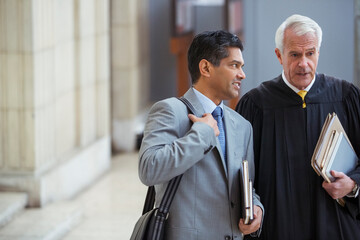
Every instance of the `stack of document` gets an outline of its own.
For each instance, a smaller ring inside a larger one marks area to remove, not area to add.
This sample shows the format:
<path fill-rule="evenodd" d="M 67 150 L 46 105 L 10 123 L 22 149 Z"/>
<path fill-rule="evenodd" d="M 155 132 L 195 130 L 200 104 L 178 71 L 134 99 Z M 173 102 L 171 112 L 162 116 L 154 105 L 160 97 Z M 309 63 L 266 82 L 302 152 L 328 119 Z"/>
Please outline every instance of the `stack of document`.
<path fill-rule="evenodd" d="M 240 170 L 240 179 L 242 191 L 242 217 L 244 221 L 245 224 L 249 224 L 252 222 L 253 218 L 253 192 L 252 181 L 250 180 L 249 173 L 248 162 L 247 160 L 243 160 L 242 165 L 242 169 L 243 171 Z"/>
<path fill-rule="evenodd" d="M 358 162 L 358 158 L 343 128 L 339 119 L 335 113 L 328 115 L 323 126 L 321 133 L 316 146 L 311 160 L 311 164 L 314 170 L 320 175 L 329 183 L 335 180 L 333 176 L 329 172 L 333 170 L 347 174 L 351 171 L 357 166 Z"/>

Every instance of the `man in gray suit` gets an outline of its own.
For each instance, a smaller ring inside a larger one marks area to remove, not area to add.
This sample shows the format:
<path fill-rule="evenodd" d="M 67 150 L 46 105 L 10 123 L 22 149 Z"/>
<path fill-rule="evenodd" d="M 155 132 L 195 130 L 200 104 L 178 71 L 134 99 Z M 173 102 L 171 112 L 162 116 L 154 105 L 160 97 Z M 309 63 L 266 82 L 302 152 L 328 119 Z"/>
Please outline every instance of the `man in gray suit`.
<path fill-rule="evenodd" d="M 228 100 L 238 96 L 241 82 L 246 77 L 242 69 L 244 62 L 242 55 L 243 46 L 238 37 L 225 31 L 202 32 L 195 37 L 188 51 L 188 66 L 192 80 L 192 87 L 183 95 L 193 106 L 195 110 L 194 114 L 189 114 L 186 105 L 176 98 L 165 99 L 154 104 L 150 111 L 144 132 L 144 136 L 140 150 L 139 175 L 142 182 L 147 186 L 155 185 L 156 193 L 156 199 L 155 206 L 159 205 L 169 180 L 181 174 L 183 176 L 170 209 L 170 213 L 165 230 L 165 239 L 174 240 L 181 239 L 185 240 L 200 239 L 209 240 L 227 239 L 240 240 L 246 234 L 259 235 L 264 211 L 258 196 L 253 189 L 254 213 L 254 219 L 251 224 L 245 225 L 241 215 L 241 197 L 240 175 L 239 171 L 242 167 L 242 160 L 248 159 L 251 179 L 254 179 L 253 146 L 252 128 L 249 122 L 224 104 L 222 100 Z M 217 122 L 211 114 L 217 107 L 221 108 L 222 124 L 225 131 L 220 132 Z M 226 139 L 223 147 L 220 135 Z"/>

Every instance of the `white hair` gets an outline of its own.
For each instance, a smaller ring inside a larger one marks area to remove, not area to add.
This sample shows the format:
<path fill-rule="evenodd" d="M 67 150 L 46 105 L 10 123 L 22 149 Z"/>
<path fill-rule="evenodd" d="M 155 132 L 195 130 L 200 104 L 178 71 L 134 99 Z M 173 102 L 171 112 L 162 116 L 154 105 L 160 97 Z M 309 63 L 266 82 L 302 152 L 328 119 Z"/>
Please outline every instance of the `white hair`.
<path fill-rule="evenodd" d="M 309 33 L 314 33 L 317 38 L 318 42 L 318 50 L 319 52 L 322 40 L 322 31 L 320 27 L 315 21 L 308 17 L 296 14 L 294 14 L 286 19 L 279 27 L 276 32 L 275 37 L 275 42 L 276 48 L 278 48 L 282 54 L 283 52 L 284 33 L 286 29 L 292 29 L 298 37 L 306 34 Z"/>

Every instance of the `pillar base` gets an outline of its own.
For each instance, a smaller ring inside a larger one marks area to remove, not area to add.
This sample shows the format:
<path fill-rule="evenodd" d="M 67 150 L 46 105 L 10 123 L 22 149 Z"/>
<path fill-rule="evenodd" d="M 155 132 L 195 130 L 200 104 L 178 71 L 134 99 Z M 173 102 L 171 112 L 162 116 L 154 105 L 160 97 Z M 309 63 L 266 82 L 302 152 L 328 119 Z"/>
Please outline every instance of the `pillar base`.
<path fill-rule="evenodd" d="M 99 139 L 85 148 L 80 149 L 67 159 L 56 165 L 48 171 L 38 175 L 24 174 L 7 174 L 5 173 L 0 176 L 0 191 L 5 190 L 27 192 L 29 197 L 28 206 L 31 207 L 41 207 L 48 203 L 71 198 L 84 189 L 105 173 L 110 168 L 111 158 L 110 137 L 107 136 Z"/>

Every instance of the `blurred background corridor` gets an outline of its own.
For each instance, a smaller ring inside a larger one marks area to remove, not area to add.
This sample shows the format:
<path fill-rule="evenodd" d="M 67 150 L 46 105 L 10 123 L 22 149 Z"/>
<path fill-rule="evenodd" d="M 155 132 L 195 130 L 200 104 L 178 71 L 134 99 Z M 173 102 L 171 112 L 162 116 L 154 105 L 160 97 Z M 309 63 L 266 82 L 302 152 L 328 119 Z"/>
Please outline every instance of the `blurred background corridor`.
<path fill-rule="evenodd" d="M 169 97 L 182 95 L 191 85 L 187 71 L 186 53 L 193 36 L 202 31 L 224 29 L 240 36 L 243 41 L 246 79 L 242 83 L 241 95 L 263 82 L 279 75 L 282 69 L 274 53 L 275 46 L 274 39 L 276 28 L 289 16 L 296 13 L 311 17 L 322 27 L 323 35 L 318 71 L 346 80 L 360 87 L 360 0 L 304 0 L 300 2 L 292 0 L 51 0 L 0 0 L 0 240 L 16 239 L 20 240 L 57 239 L 73 240 L 92 239 L 129 239 L 134 224 L 141 213 L 146 191 L 137 174 L 137 152 L 148 110 L 154 102 Z M 225 103 L 234 108 L 238 99 Z"/>

